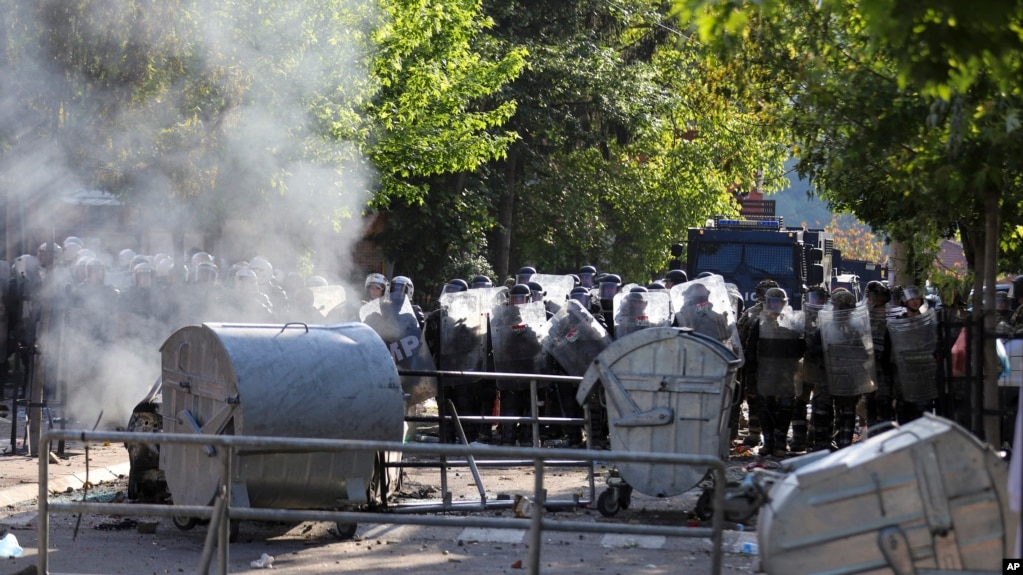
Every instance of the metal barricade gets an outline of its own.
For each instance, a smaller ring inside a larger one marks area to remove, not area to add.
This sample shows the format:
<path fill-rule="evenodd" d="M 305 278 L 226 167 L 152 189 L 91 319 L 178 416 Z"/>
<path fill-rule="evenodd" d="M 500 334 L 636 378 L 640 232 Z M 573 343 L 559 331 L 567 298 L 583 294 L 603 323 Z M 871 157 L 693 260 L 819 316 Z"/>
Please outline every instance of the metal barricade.
<path fill-rule="evenodd" d="M 724 516 L 724 490 L 715 490 L 711 527 L 683 527 L 553 520 L 545 517 L 544 462 L 549 459 L 572 458 L 591 461 L 609 459 L 624 462 L 688 465 L 711 470 L 716 485 L 726 485 L 725 462 L 716 456 L 614 451 L 577 450 L 560 448 L 484 447 L 442 444 L 407 444 L 396 442 L 218 435 L 200 436 L 189 434 L 48 430 L 42 434 L 41 445 L 46 453 L 52 441 L 79 440 L 86 444 L 105 442 L 213 446 L 220 465 L 220 485 L 213 506 L 71 502 L 49 502 L 48 457 L 39 457 L 39 513 L 37 569 L 40 574 L 48 574 L 50 513 L 94 513 L 132 516 L 189 517 L 211 519 L 197 573 L 208 574 L 216 551 L 217 574 L 227 574 L 230 520 L 321 521 L 517 529 L 529 530 L 527 574 L 539 575 L 543 531 L 553 531 L 711 538 L 711 575 L 718 575 L 721 571 Z M 324 510 L 264 509 L 231 506 L 231 467 L 236 453 L 352 452 L 398 451 L 413 454 L 435 454 L 449 457 L 494 454 L 533 460 L 535 474 L 532 512 L 529 519 L 439 516 Z"/>
<path fill-rule="evenodd" d="M 568 418 L 540 416 L 538 402 L 538 381 L 547 384 L 562 382 L 579 383 L 583 378 L 576 376 L 442 370 L 398 370 L 398 375 L 437 378 L 438 400 L 438 416 L 406 416 L 405 421 L 411 423 L 438 423 L 440 438 L 447 437 L 447 426 L 454 426 L 456 439 L 464 445 L 469 444 L 463 428 L 463 422 L 486 424 L 518 423 L 530 425 L 532 429 L 532 447 L 541 447 L 540 430 L 541 425 L 562 425 L 579 426 L 584 429 L 588 448 L 592 447 L 591 440 L 590 418 L 587 406 L 583 405 L 584 413 L 583 418 Z M 445 380 L 473 380 L 482 378 L 497 380 L 529 380 L 530 400 L 530 416 L 478 416 L 458 414 L 453 403 L 447 400 L 445 394 Z M 387 462 L 386 466 L 392 468 L 415 467 L 438 467 L 440 473 L 441 493 L 448 494 L 448 468 L 458 466 L 468 467 L 480 492 L 480 503 L 457 505 L 464 510 L 483 510 L 496 507 L 485 500 L 478 467 L 530 465 L 531 461 L 516 461 L 503 457 L 499 460 L 489 461 L 478 461 L 471 455 L 463 462 L 450 462 L 442 452 L 438 462 Z M 559 460 L 548 459 L 545 463 L 547 467 L 586 467 L 588 472 L 588 503 L 595 501 L 595 475 L 593 461 L 575 457 L 571 459 Z M 446 499 L 443 506 L 429 511 L 452 511 L 455 505 Z M 571 501 L 560 506 L 577 506 L 581 501 Z M 385 492 L 380 495 L 386 499 Z"/>

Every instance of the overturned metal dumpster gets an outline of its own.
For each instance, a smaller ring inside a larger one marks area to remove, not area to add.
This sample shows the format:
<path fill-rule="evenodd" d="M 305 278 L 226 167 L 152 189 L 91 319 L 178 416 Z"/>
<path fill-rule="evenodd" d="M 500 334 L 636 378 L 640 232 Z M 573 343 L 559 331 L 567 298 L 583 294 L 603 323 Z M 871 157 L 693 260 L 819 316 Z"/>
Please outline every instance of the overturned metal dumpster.
<path fill-rule="evenodd" d="M 399 441 L 403 438 L 404 401 L 397 370 L 384 342 L 366 324 L 354 323 L 331 325 L 240 325 L 210 323 L 179 329 L 161 346 L 162 362 L 164 431 L 173 433 Z M 242 453 L 233 462 L 232 504 L 238 506 L 303 509 L 336 508 L 369 501 L 377 467 L 374 453 Z M 218 454 L 212 447 L 169 444 L 161 446 L 160 463 L 175 505 L 209 505 L 217 493 L 219 472 Z"/>
<path fill-rule="evenodd" d="M 1007 464 L 993 450 L 954 422 L 928 414 L 916 420 L 796 468 L 773 486 L 761 511 L 758 529 L 762 566 L 767 573 L 779 575 L 834 574 L 994 573 L 1001 573 L 1003 557 L 1010 557 L 1018 519 L 1009 510 L 1007 490 Z"/>
<path fill-rule="evenodd" d="M 601 386 L 606 396 L 611 448 L 615 450 L 721 456 L 727 456 L 729 436 L 729 415 L 734 392 L 735 373 L 742 361 L 718 341 L 686 329 L 664 328 L 646 328 L 612 343 L 596 358 L 583 377 L 576 398 L 581 403 Z M 608 481 L 609 489 L 598 497 L 598 511 L 607 516 L 614 515 L 620 508 L 627 509 L 632 488 L 644 494 L 661 497 L 678 495 L 693 488 L 706 475 L 706 470 L 687 466 L 669 466 L 660 464 L 624 463 L 617 465 Z"/>

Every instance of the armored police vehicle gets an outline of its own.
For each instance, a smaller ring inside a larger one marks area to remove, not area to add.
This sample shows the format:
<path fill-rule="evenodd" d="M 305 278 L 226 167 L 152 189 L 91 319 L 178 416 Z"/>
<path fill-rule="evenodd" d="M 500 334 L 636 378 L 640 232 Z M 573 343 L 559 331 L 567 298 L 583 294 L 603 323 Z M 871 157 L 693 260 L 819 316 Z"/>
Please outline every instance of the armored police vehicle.
<path fill-rule="evenodd" d="M 781 217 L 741 219 L 715 217 L 703 227 L 688 229 L 686 249 L 687 257 L 686 265 L 688 277 L 694 277 L 701 272 L 710 272 L 722 275 L 726 281 L 736 284 L 750 307 L 755 301 L 755 287 L 762 279 L 774 279 L 788 293 L 791 306 L 797 310 L 800 306 L 800 295 L 805 286 L 821 284 L 830 287 L 832 268 L 833 235 L 825 230 L 785 226 Z"/>

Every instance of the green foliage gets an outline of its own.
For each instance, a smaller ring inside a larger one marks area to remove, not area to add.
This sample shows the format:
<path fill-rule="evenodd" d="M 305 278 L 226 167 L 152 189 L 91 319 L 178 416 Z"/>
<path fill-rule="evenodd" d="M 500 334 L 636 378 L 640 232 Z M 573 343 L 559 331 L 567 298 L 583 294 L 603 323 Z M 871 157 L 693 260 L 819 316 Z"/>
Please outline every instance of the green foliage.
<path fill-rule="evenodd" d="M 381 3 L 388 17 L 372 36 L 378 48 L 370 68 L 380 89 L 366 108 L 371 120 L 368 152 L 383 180 L 375 204 L 385 208 L 393 198 L 402 198 L 411 203 L 421 202 L 427 190 L 417 179 L 443 174 L 473 171 L 484 162 L 502 156 L 508 144 L 516 138 L 513 133 L 494 129 L 504 124 L 515 110 L 515 102 L 487 99 L 494 91 L 517 76 L 524 65 L 525 51 L 513 48 L 491 61 L 480 56 L 489 51 L 480 45 L 489 41 L 482 33 L 491 23 L 481 16 L 479 0 L 440 1 L 402 0 Z"/>
<path fill-rule="evenodd" d="M 1018 129 L 1019 89 L 1000 66 L 1018 63 L 1016 41 L 1002 34 L 1008 30 L 1018 33 L 1019 6 L 1012 6 L 1001 22 L 994 22 L 983 5 L 976 23 L 958 19 L 967 3 L 916 2 L 911 8 L 904 2 L 829 0 L 818 3 L 749 3 L 685 2 L 685 10 L 700 17 L 701 29 L 726 32 L 728 37 L 715 44 L 721 52 L 772 72 L 747 84 L 771 109 L 772 119 L 790 132 L 793 152 L 799 160 L 798 169 L 837 212 L 849 212 L 894 239 L 913 240 L 923 249 L 958 230 L 962 232 L 969 256 L 980 251 L 985 233 L 984 196 L 994 193 L 1002 197 L 1000 214 L 1007 229 L 1019 224 L 1020 133 Z M 987 29 L 993 35 L 975 46 L 967 46 Z M 726 14 L 731 8 L 743 12 L 742 21 Z"/>
<path fill-rule="evenodd" d="M 730 77 L 722 69 L 731 65 L 711 58 L 668 14 L 668 3 L 635 0 L 624 4 L 586 1 L 558 3 L 489 2 L 488 11 L 495 19 L 494 35 L 508 44 L 526 48 L 530 53 L 529 69 L 506 91 L 519 105 L 509 124 L 522 138 L 510 147 L 509 160 L 493 167 L 487 176 L 492 188 L 514 198 L 514 217 L 511 222 L 510 268 L 529 263 L 549 272 L 574 272 L 584 263 L 615 272 L 632 281 L 645 282 L 665 268 L 670 244 L 684 237 L 686 227 L 700 224 L 713 213 L 734 213 L 733 191 L 754 188 L 763 169 L 769 186 L 776 187 L 782 180 L 779 167 L 786 152 L 754 103 L 744 100 Z"/>
<path fill-rule="evenodd" d="M 228 218 L 250 221 L 253 226 L 310 245 L 324 234 L 360 228 L 349 221 L 359 216 L 370 199 L 375 206 L 422 203 L 431 177 L 470 172 L 500 156 L 516 135 L 499 128 L 515 110 L 515 101 L 491 98 L 495 90 L 517 76 L 524 63 L 524 50 L 489 48 L 478 0 L 383 0 L 368 3 L 225 0 L 221 2 L 131 0 L 103 3 L 89 1 L 28 3 L 0 0 L 5 24 L 5 66 L 18 81 L 5 86 L 10 101 L 21 103 L 24 127 L 11 129 L 61 143 L 73 161 L 78 180 L 119 193 L 128 203 L 164 221 L 180 204 L 215 235 Z M 467 223 L 478 229 L 487 225 L 484 217 Z"/>
<path fill-rule="evenodd" d="M 900 72 L 900 81 L 903 86 L 912 84 L 920 87 L 924 93 L 949 100 L 954 93 L 964 93 L 977 83 L 995 80 L 1001 90 L 1018 89 L 1019 58 L 1023 50 L 1023 2 L 956 0 L 937 2 L 923 2 L 911 0 L 868 0 L 860 4 L 867 30 L 873 39 L 873 49 L 891 53 Z"/>

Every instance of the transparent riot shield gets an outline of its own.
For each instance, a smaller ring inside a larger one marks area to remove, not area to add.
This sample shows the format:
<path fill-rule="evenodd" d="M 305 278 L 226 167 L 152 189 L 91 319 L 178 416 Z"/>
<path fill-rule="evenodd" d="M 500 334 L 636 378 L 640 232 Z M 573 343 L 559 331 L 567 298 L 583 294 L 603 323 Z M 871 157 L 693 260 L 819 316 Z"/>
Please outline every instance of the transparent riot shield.
<path fill-rule="evenodd" d="M 906 400 L 914 402 L 932 400 L 938 396 L 937 379 L 937 361 L 934 355 L 936 344 L 936 319 L 934 311 L 930 309 L 920 315 L 912 317 L 889 318 L 888 326 L 892 347 L 892 356 L 897 370 L 896 379 Z"/>
<path fill-rule="evenodd" d="M 541 285 L 546 293 L 546 300 L 552 303 L 559 310 L 567 299 L 571 291 L 575 286 L 575 280 L 570 275 L 538 274 L 532 274 L 530 281 L 535 281 Z"/>
<path fill-rule="evenodd" d="M 542 343 L 544 350 L 553 357 L 567 374 L 581 377 L 597 355 L 611 343 L 611 338 L 601 324 L 578 301 L 568 300 L 564 306 L 548 321 L 547 334 Z"/>
<path fill-rule="evenodd" d="M 386 344 L 398 368 L 409 370 L 435 370 L 434 362 L 410 302 L 406 296 L 399 307 L 389 299 L 379 298 L 366 303 L 359 310 L 360 319 L 374 330 Z M 412 376 L 402 375 L 401 381 L 407 404 L 414 405 L 436 396 L 436 382 L 434 378 L 426 376 Z"/>
<path fill-rule="evenodd" d="M 802 312 L 795 312 L 787 305 L 780 315 L 775 317 L 763 311 L 759 317 L 759 335 L 757 361 L 757 392 L 763 396 L 785 397 L 795 394 L 795 381 L 801 357 L 802 343 L 804 335 L 805 317 Z"/>
<path fill-rule="evenodd" d="M 315 286 L 308 288 L 313 294 L 313 304 L 317 311 L 319 311 L 324 318 L 327 318 L 332 311 L 346 303 L 346 293 L 344 287 L 339 285 L 330 285 L 326 286 Z"/>
<path fill-rule="evenodd" d="M 685 305 L 686 293 L 690 293 L 690 298 L 705 299 L 711 305 L 714 312 L 725 315 L 727 323 L 736 324 L 736 317 L 735 310 L 729 292 L 728 286 L 724 281 L 723 277 L 717 274 L 689 281 L 674 286 L 670 289 L 672 310 L 680 311 Z M 705 294 L 699 287 L 707 288 Z"/>
<path fill-rule="evenodd" d="M 713 275 L 673 286 L 670 293 L 673 309 L 677 310 L 674 315 L 674 326 L 682 328 L 687 328 L 717 340 L 741 357 L 742 351 L 736 327 L 735 309 L 728 292 L 728 288 L 720 275 Z"/>
<path fill-rule="evenodd" d="M 819 324 L 819 312 L 826 306 L 819 304 L 812 304 L 804 300 L 802 306 L 804 317 L 804 340 L 808 349 L 812 348 Z M 823 364 L 823 358 L 818 359 L 815 354 L 811 354 L 804 358 L 802 366 L 802 377 L 803 385 L 817 385 L 826 380 L 826 373 Z"/>
<path fill-rule="evenodd" d="M 855 396 L 876 391 L 874 379 L 875 367 L 869 315 L 864 299 L 852 309 L 844 310 L 834 310 L 829 306 L 819 312 L 819 323 L 829 390 L 831 395 L 841 397 Z"/>
<path fill-rule="evenodd" d="M 808 348 L 813 345 L 813 338 L 815 337 L 820 324 L 820 313 L 826 306 L 826 304 L 812 304 L 804 300 L 802 303 L 802 310 L 804 318 L 804 339 Z"/>
<path fill-rule="evenodd" d="M 111 270 L 106 273 L 106 280 L 108 284 L 120 290 L 124 290 L 133 287 L 133 279 L 129 270 Z"/>
<path fill-rule="evenodd" d="M 542 342 L 546 326 L 546 311 L 542 302 L 531 302 L 526 304 L 516 305 L 505 304 L 494 307 L 491 313 L 490 322 L 495 371 L 515 373 L 538 373 L 542 370 L 543 354 Z M 529 385 L 528 381 L 516 380 L 499 380 L 497 388 L 512 390 L 527 389 Z"/>
<path fill-rule="evenodd" d="M 486 339 L 487 328 L 486 317 L 483 312 L 480 289 L 442 294 L 439 301 L 442 309 L 440 324 L 440 349 L 438 350 L 441 369 L 460 371 L 481 371 L 485 369 Z"/>
<path fill-rule="evenodd" d="M 637 331 L 651 327 L 670 327 L 671 322 L 670 307 L 670 295 L 663 291 L 635 292 L 619 293 L 615 295 L 613 302 L 615 330 L 615 339 L 619 339 Z"/>

